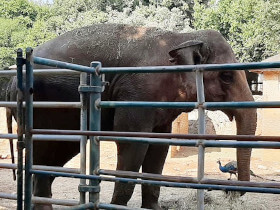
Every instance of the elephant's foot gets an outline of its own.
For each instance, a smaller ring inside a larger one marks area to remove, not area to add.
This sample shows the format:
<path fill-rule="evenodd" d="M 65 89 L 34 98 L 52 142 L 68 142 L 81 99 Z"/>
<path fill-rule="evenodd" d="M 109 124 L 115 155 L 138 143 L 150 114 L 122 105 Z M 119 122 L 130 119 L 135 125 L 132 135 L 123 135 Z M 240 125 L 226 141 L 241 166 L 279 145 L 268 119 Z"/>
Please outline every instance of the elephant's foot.
<path fill-rule="evenodd" d="M 159 200 L 160 191 L 160 187 L 158 186 L 142 185 L 142 207 L 145 208 L 160 210 L 162 209 L 159 204 L 158 200 Z"/>
<path fill-rule="evenodd" d="M 111 204 L 119 205 L 123 206 L 127 206 L 127 202 L 120 201 L 119 199 L 112 199 Z"/>
<path fill-rule="evenodd" d="M 126 197 L 128 196 L 121 196 L 116 194 L 118 193 L 115 193 L 115 195 L 114 193 L 111 201 L 111 204 L 121 205 L 123 206 L 127 206 L 127 201 L 128 203 L 129 198 Z"/>
<path fill-rule="evenodd" d="M 141 208 L 151 209 L 156 210 L 162 210 L 162 209 L 159 204 L 160 203 L 151 203 L 153 204 L 146 205 L 142 205 Z"/>
<path fill-rule="evenodd" d="M 32 210 L 53 210 L 53 208 L 51 204 L 34 204 L 32 208 Z"/>
<path fill-rule="evenodd" d="M 115 182 L 115 187 L 113 195 L 111 202 L 111 204 L 123 205 L 126 206 L 132 195 L 134 188 L 135 184 L 129 184 Z"/>

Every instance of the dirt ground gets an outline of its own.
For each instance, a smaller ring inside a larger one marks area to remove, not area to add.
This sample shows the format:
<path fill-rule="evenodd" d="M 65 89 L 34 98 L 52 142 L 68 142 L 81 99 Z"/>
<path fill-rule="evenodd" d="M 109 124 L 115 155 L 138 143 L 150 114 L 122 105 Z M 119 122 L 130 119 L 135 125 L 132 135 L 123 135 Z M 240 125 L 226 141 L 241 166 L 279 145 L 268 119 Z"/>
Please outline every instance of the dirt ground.
<path fill-rule="evenodd" d="M 243 197 L 239 197 L 228 195 L 221 191 L 206 191 L 205 198 L 205 209 L 217 210 L 232 209 L 250 209 L 255 210 L 272 209 L 280 209 L 280 199 L 279 195 L 271 194 L 246 193 Z M 181 189 L 162 187 L 161 189 L 160 202 L 164 209 L 196 209 L 196 190 L 190 189 Z M 271 179 L 280 180 L 280 162 L 275 157 L 273 150 L 256 150 L 253 153 L 251 168 L 256 175 Z M 217 162 L 218 158 L 224 164 L 231 160 L 235 160 L 235 149 L 212 149 L 206 153 L 205 160 L 205 176 L 208 178 L 228 179 L 230 174 L 225 174 L 219 171 Z M 187 176 L 196 177 L 197 173 L 197 155 L 192 151 L 190 156 L 174 158 L 168 157 L 165 165 L 163 174 L 170 175 Z M 53 198 L 62 199 L 78 200 L 79 196 L 78 189 L 79 180 L 71 178 L 56 178 L 53 184 Z M 107 142 L 101 144 L 101 168 L 106 169 L 115 169 L 116 163 L 116 147 L 114 143 Z M 16 183 L 12 178 L 12 170 L 0 169 L 0 192 L 16 194 Z M 113 187 L 113 183 L 101 182 L 101 194 L 100 201 L 103 203 L 109 203 L 112 195 Z M 7 140 L 0 140 L 0 163 L 12 163 L 9 154 L 9 146 Z M 141 206 L 141 186 L 136 186 L 133 196 L 128 205 L 130 208 L 136 208 Z M 16 209 L 16 201 L 0 199 L 0 209 Z M 79 168 L 79 155 L 78 155 L 65 165 L 67 167 Z M 0 110 L 0 129 L 1 133 L 6 132 L 5 121 L 3 117 L 3 110 Z M 261 151 L 266 151 L 265 159 L 258 155 L 254 155 Z M 251 181 L 263 182 L 263 179 L 252 177 Z M 59 206 L 55 206 L 56 209 L 62 208 Z"/>

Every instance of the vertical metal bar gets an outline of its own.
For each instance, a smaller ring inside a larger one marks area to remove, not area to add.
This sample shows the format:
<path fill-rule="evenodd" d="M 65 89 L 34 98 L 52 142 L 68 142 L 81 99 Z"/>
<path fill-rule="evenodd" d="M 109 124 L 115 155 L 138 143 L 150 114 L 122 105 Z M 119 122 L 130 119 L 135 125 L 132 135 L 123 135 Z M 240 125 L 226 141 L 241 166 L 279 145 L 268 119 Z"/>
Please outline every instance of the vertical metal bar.
<path fill-rule="evenodd" d="M 204 169 L 205 153 L 205 149 L 202 143 L 203 143 L 204 140 L 199 140 L 198 153 L 198 172 L 197 177 L 199 184 L 202 179 L 203 179 L 204 175 Z M 201 70 L 197 70 L 196 73 L 196 81 L 197 93 L 197 97 L 198 103 L 202 105 L 205 101 L 204 89 L 203 78 L 203 71 Z M 205 134 L 205 109 L 201 106 L 200 105 L 198 109 L 199 129 L 199 134 Z M 197 209 L 199 210 L 203 210 L 204 208 L 204 190 L 199 189 L 198 191 L 197 189 Z"/>
<path fill-rule="evenodd" d="M 87 101 L 87 94 L 84 92 L 80 92 L 81 108 L 81 117 L 80 122 L 81 120 L 80 128 L 82 131 L 86 131 L 87 129 L 87 112 L 88 108 Z M 80 168 L 81 174 L 86 174 L 86 152 L 87 136 L 83 136 L 85 135 L 81 136 L 80 147 Z M 80 78 L 80 86 L 87 85 L 87 73 L 81 73 Z M 86 195 L 84 191 L 80 191 L 80 204 L 85 204 L 86 200 Z M 80 179 L 80 186 L 85 186 L 86 184 L 86 179 Z"/>
<path fill-rule="evenodd" d="M 32 201 L 31 202 L 32 194 L 32 175 L 30 172 L 32 168 L 33 160 L 33 150 L 31 129 L 33 128 L 33 68 L 31 64 L 32 54 L 32 48 L 27 48 L 26 51 L 26 84 L 25 93 L 26 101 L 26 105 L 25 112 L 26 110 L 25 135 L 25 148 L 26 146 L 25 153 L 25 196 L 24 209 L 27 210 L 31 209 Z"/>
<path fill-rule="evenodd" d="M 96 131 L 100 130 L 101 124 L 101 109 L 96 106 L 96 102 L 97 102 L 101 100 L 102 84 L 101 76 L 96 73 L 90 75 L 90 84 L 91 88 L 94 88 L 93 92 L 91 92 L 90 97 L 90 120 L 89 129 L 92 131 Z M 100 166 L 100 146 L 98 141 L 96 141 L 96 137 L 90 137 L 90 170 L 89 175 L 97 174 L 98 171 Z M 89 202 L 91 202 L 95 203 L 99 202 L 99 193 L 100 189 L 99 182 L 98 180 L 90 180 L 89 183 L 92 189 L 89 194 Z M 101 63 L 99 62 L 93 62 L 92 61 L 91 66 L 96 68 L 96 72 L 101 68 Z"/>
<path fill-rule="evenodd" d="M 18 156 L 17 165 L 18 163 L 17 178 L 17 208 L 18 210 L 22 210 L 23 206 L 22 207 L 23 201 L 23 77 L 23 71 L 22 73 L 24 63 L 23 54 L 23 53 L 22 49 L 18 49 L 17 52 L 17 57 L 16 61 L 17 65 L 17 131 L 18 139 L 17 144 Z"/>

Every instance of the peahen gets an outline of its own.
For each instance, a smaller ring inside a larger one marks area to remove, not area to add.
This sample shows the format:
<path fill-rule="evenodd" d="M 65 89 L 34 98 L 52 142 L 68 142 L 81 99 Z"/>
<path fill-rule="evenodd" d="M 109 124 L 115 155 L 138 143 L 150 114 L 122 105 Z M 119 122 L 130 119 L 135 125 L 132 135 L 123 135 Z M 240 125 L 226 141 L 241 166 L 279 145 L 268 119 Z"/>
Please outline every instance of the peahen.
<path fill-rule="evenodd" d="M 231 161 L 226 164 L 227 165 L 222 166 L 220 160 L 217 161 L 217 162 L 219 165 L 219 169 L 224 173 L 230 173 L 230 178 L 227 180 L 231 180 L 231 177 L 233 173 L 237 178 L 238 169 L 237 168 L 237 162 L 235 161 Z M 267 179 L 257 175 L 251 170 L 250 171 L 250 175 L 256 177 L 260 178 L 264 180 L 272 181 L 276 181 L 277 180 L 271 179 Z"/>

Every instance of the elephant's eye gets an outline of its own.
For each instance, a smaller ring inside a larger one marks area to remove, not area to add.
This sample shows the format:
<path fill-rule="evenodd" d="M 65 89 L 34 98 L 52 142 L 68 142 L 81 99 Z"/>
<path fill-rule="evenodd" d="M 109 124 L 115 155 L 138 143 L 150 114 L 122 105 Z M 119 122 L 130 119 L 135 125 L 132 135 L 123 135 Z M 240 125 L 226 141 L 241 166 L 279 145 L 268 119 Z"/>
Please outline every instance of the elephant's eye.
<path fill-rule="evenodd" d="M 234 81 L 233 76 L 233 72 L 220 72 L 220 77 L 223 83 L 228 84 L 229 84 L 233 83 L 233 79 Z"/>

